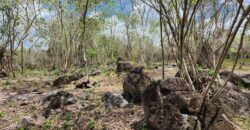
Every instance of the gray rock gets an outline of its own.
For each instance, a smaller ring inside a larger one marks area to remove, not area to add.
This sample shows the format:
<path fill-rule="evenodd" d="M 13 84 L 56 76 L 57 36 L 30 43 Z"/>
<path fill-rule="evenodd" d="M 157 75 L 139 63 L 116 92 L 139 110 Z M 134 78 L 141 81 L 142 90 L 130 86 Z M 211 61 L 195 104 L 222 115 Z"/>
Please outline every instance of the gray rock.
<path fill-rule="evenodd" d="M 45 118 L 41 116 L 36 116 L 32 117 L 28 116 L 26 116 L 21 119 L 20 120 L 18 123 L 17 127 L 15 128 L 20 129 L 29 130 L 38 129 L 42 129 L 43 126 L 45 122 Z"/>
<path fill-rule="evenodd" d="M 120 94 L 113 94 L 109 92 L 105 92 L 107 93 L 104 93 L 102 97 L 102 101 L 104 102 L 105 109 L 110 109 L 108 110 L 115 108 L 122 108 L 127 106 L 128 104 L 127 100 L 125 100 L 123 96 Z"/>
<path fill-rule="evenodd" d="M 78 88 L 91 88 L 87 85 L 90 83 L 89 78 L 88 76 L 83 76 L 80 80 L 75 83 L 77 89 Z"/>
<path fill-rule="evenodd" d="M 250 80 L 246 80 L 248 79 L 234 73 L 232 73 L 231 78 L 230 76 L 229 81 L 238 86 L 249 88 L 250 88 Z M 222 79 L 226 79 L 229 75 L 230 73 L 231 72 L 226 70 L 219 73 L 219 75 L 220 75 Z M 247 77 L 247 75 L 244 76 Z"/>
<path fill-rule="evenodd" d="M 61 88 L 62 86 L 63 85 L 71 83 L 70 82 L 78 80 L 82 78 L 84 76 L 81 74 L 75 73 L 77 74 L 73 74 L 68 76 L 62 76 L 58 78 L 54 81 L 52 86 L 54 87 Z"/>
<path fill-rule="evenodd" d="M 73 95 L 69 93 L 62 90 L 58 90 L 53 92 L 52 92 L 47 95 L 42 101 L 41 103 L 44 107 L 45 112 L 44 113 L 43 115 L 47 118 L 49 116 L 51 109 L 55 109 L 62 108 L 63 110 L 64 106 L 73 104 L 77 101 L 76 100 Z"/>
<path fill-rule="evenodd" d="M 98 69 L 93 69 L 91 72 L 91 76 L 96 76 L 101 74 L 101 71 Z"/>

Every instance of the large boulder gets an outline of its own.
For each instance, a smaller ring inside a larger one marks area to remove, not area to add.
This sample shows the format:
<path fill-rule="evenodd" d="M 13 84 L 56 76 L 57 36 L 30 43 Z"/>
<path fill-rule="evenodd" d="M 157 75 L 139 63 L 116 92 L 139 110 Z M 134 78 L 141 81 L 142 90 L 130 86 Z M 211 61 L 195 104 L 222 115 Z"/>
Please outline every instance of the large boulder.
<path fill-rule="evenodd" d="M 51 109 L 55 109 L 62 108 L 63 110 L 64 106 L 73 104 L 77 101 L 76 100 L 72 94 L 64 91 L 62 90 L 57 90 L 55 91 L 50 93 L 45 96 L 45 97 L 42 101 L 41 103 L 44 107 L 44 111 L 43 115 L 47 118 L 49 116 Z"/>
<path fill-rule="evenodd" d="M 241 76 L 234 73 L 232 73 L 231 78 L 230 76 L 229 81 L 238 86 L 249 88 L 250 88 L 250 80 L 247 79 L 247 75 L 245 75 L 245 78 Z M 227 79 L 227 78 L 231 72 L 226 70 L 219 73 L 219 74 L 222 80 L 223 78 L 224 80 Z"/>
<path fill-rule="evenodd" d="M 114 94 L 109 92 L 105 92 L 107 93 L 104 93 L 102 97 L 102 101 L 104 102 L 105 109 L 110 110 L 114 108 L 122 108 L 127 106 L 128 104 L 128 103 L 121 94 Z"/>
<path fill-rule="evenodd" d="M 124 82 L 123 83 L 123 95 L 128 101 L 139 102 L 141 101 L 141 97 L 142 93 L 145 89 L 151 82 L 151 78 L 146 75 L 143 71 L 143 68 L 133 68 L 130 72 L 125 78 Z"/>
<path fill-rule="evenodd" d="M 61 88 L 63 85 L 68 84 L 73 81 L 75 81 L 80 79 L 84 76 L 81 74 L 76 73 L 68 76 L 62 76 L 58 78 L 54 81 L 52 86 L 54 87 Z"/>
<path fill-rule="evenodd" d="M 239 115 L 250 116 L 250 99 L 248 95 L 248 93 L 244 93 L 240 88 L 240 86 L 237 86 L 233 83 L 229 81 L 227 84 L 227 85 L 223 91 L 214 101 L 216 103 L 220 106 L 221 110 L 224 111 L 225 115 L 231 120 L 236 116 L 234 115 Z M 219 84 L 220 83 L 215 83 L 212 87 L 210 94 L 211 93 L 212 96 L 215 92 L 218 92 L 221 87 Z M 222 79 L 222 84 L 224 84 L 225 80 Z"/>
<path fill-rule="evenodd" d="M 147 125 L 148 125 L 149 129 L 160 130 L 181 130 L 185 129 L 200 130 L 222 130 L 220 129 L 234 130 L 234 126 L 228 119 L 224 112 L 221 108 L 221 102 L 217 103 L 219 104 L 212 103 L 208 100 L 203 98 L 200 94 L 193 91 L 186 81 L 180 78 L 171 78 L 161 81 L 155 81 L 150 84 L 142 94 L 143 108 L 145 113 Z"/>
<path fill-rule="evenodd" d="M 209 75 L 208 69 L 200 69 L 195 71 L 197 72 L 194 72 L 192 68 L 188 66 L 187 68 L 188 72 L 188 73 L 190 77 L 193 82 L 193 84 L 196 90 L 200 92 L 204 89 L 210 80 L 212 78 Z M 175 76 L 176 77 L 180 78 L 180 74 L 178 71 Z M 184 78 L 187 80 L 189 80 L 186 77 Z"/>

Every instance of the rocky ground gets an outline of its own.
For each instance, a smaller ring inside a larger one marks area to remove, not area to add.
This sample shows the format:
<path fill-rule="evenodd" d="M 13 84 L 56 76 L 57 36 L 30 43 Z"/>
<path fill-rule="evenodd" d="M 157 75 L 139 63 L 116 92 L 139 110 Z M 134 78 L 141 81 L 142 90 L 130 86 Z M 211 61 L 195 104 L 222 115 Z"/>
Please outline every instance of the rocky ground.
<path fill-rule="evenodd" d="M 123 93 L 123 85 L 124 75 L 117 76 L 116 72 L 112 71 L 108 73 L 104 72 L 95 76 L 90 76 L 90 83 L 88 87 L 78 88 L 75 87 L 75 80 L 59 88 L 53 86 L 53 81 L 58 78 L 58 76 L 52 75 L 34 77 L 32 76 L 19 77 L 15 79 L 2 80 L 0 88 L 0 129 L 4 130 L 25 129 L 22 127 L 31 126 L 36 129 L 51 130 L 72 129 L 85 130 L 89 129 L 104 130 L 128 130 L 133 129 L 144 130 L 148 129 L 144 120 L 144 115 L 142 106 L 127 102 L 119 103 L 118 106 L 109 106 L 111 105 L 104 102 L 110 100 L 110 95 L 106 92 L 110 92 L 117 95 L 111 95 L 111 99 L 124 100 L 119 98 L 119 94 Z M 59 96 L 59 104 L 57 100 L 53 105 L 57 105 L 58 108 L 53 109 L 52 108 L 46 119 L 44 113 L 46 110 L 46 103 L 51 105 L 51 97 L 49 103 L 43 100 L 54 92 L 54 94 L 59 91 L 66 92 Z M 250 119 L 246 117 L 234 118 L 239 129 L 248 129 Z M 156 80 L 161 78 L 161 71 L 158 67 L 154 69 L 145 70 L 146 74 Z M 174 77 L 177 71 L 174 67 L 170 67 L 165 70 L 166 77 Z M 66 98 L 73 96 L 74 101 Z M 106 94 L 108 95 L 106 100 L 104 96 Z M 245 88 L 244 91 L 249 92 Z"/>

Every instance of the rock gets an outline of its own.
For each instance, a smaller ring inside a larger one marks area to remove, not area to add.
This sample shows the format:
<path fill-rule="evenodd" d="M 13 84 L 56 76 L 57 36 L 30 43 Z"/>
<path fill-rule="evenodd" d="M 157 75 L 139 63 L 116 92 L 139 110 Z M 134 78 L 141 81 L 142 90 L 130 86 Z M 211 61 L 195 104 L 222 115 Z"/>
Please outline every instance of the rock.
<path fill-rule="evenodd" d="M 79 106 L 80 109 L 87 111 L 91 111 L 97 107 L 95 104 L 88 102 L 81 102 Z"/>
<path fill-rule="evenodd" d="M 91 84 L 93 86 L 95 86 L 99 83 L 97 81 L 93 81 Z"/>
<path fill-rule="evenodd" d="M 220 129 L 234 130 L 234 127 L 231 122 L 227 119 L 227 115 L 226 117 L 224 111 L 221 107 L 221 102 L 217 103 L 212 103 L 208 100 L 203 100 L 203 98 L 200 94 L 193 91 L 186 81 L 180 78 L 171 78 L 161 81 L 155 81 L 150 84 L 145 90 L 142 95 L 143 107 L 146 118 L 147 126 L 148 124 L 149 129 L 160 130 L 181 130 L 185 129 L 200 130 L 222 130 Z"/>
<path fill-rule="evenodd" d="M 250 116 L 250 99 L 247 94 L 247 93 L 242 92 L 239 86 L 237 86 L 231 82 L 228 82 L 227 85 L 224 90 L 217 99 L 216 102 L 221 108 L 224 112 L 225 110 L 225 115 L 231 120 L 233 119 L 235 115 L 241 115 Z M 213 84 L 211 91 L 211 95 L 218 91 L 221 86 L 219 86 L 218 83 L 214 83 L 218 85 L 214 85 Z M 222 79 L 222 84 L 226 81 Z"/>
<path fill-rule="evenodd" d="M 118 58 L 116 63 L 117 65 L 116 69 L 116 73 L 118 73 L 118 74 L 122 72 L 126 72 L 131 71 L 129 70 L 133 68 L 133 67 L 129 62 L 124 60 L 125 59 L 119 58 Z"/>
<path fill-rule="evenodd" d="M 84 75 L 83 74 L 75 73 L 76 74 L 69 75 L 68 78 L 70 81 L 75 81 L 81 79 Z"/>
<path fill-rule="evenodd" d="M 88 76 L 85 76 L 83 77 L 78 81 L 76 83 L 75 82 L 76 88 L 89 88 L 88 84 L 90 83 L 89 78 Z"/>
<path fill-rule="evenodd" d="M 195 72 L 190 68 L 192 67 L 188 67 L 187 69 L 190 77 L 193 82 L 195 89 L 200 92 L 201 91 L 204 89 L 210 80 L 211 78 L 208 73 L 209 73 L 208 70 L 209 69 L 201 69 L 197 71 L 199 72 Z M 178 71 L 175 76 L 176 77 L 180 78 L 180 75 Z M 187 78 L 184 79 L 188 80 Z M 195 75 L 196 73 L 196 77 Z"/>
<path fill-rule="evenodd" d="M 149 85 L 152 79 L 145 74 L 144 75 L 143 68 L 135 68 L 130 71 L 130 72 L 125 78 L 124 82 L 123 83 L 123 96 L 124 96 L 126 100 L 136 102 L 140 102 L 141 100 L 141 95 L 143 91 Z"/>
<path fill-rule="evenodd" d="M 109 92 L 105 92 L 107 93 L 104 93 L 102 97 L 102 101 L 104 102 L 105 109 L 109 109 L 110 110 L 114 108 L 122 108 L 127 106 L 128 104 L 128 103 L 121 94 L 113 94 Z"/>
<path fill-rule="evenodd" d="M 93 69 L 91 72 L 91 76 L 96 76 L 101 74 L 101 71 L 98 69 Z"/>
<path fill-rule="evenodd" d="M 142 95 L 143 107 L 145 114 L 147 123 L 150 128 L 150 129 L 161 130 L 165 130 L 169 129 L 174 130 L 182 130 L 184 126 L 184 119 L 182 115 L 183 114 L 189 115 L 194 114 L 199 112 L 199 109 L 201 105 L 202 99 L 200 95 L 191 91 L 191 89 L 184 79 L 177 78 L 170 78 L 172 79 L 167 79 L 163 81 L 156 82 L 152 82 L 145 90 Z"/>
<path fill-rule="evenodd" d="M 205 104 L 204 107 L 202 107 L 200 116 L 199 114 L 198 117 L 201 120 L 199 120 L 201 123 L 201 130 L 205 129 L 206 130 L 236 130 L 235 126 L 233 124 L 228 118 L 225 114 L 226 112 L 221 107 L 221 103 L 209 103 L 209 105 L 207 101 L 207 103 L 203 103 Z"/>
<path fill-rule="evenodd" d="M 70 82 L 78 80 L 84 76 L 81 74 L 76 74 L 78 73 L 74 74 L 73 74 L 69 76 L 63 76 L 58 78 L 54 81 L 52 86 L 54 87 L 61 88 L 62 86 L 63 85 L 71 83 Z"/>
<path fill-rule="evenodd" d="M 4 70 L 2 69 L 0 69 L 0 78 L 4 78 L 8 76 Z"/>
<path fill-rule="evenodd" d="M 42 94 L 44 92 L 36 88 L 31 91 L 35 94 Z"/>
<path fill-rule="evenodd" d="M 59 88 L 63 86 L 61 85 L 68 84 L 70 83 L 70 79 L 69 81 L 68 76 L 64 76 L 57 78 L 53 83 L 53 85 L 51 86 Z"/>
<path fill-rule="evenodd" d="M 243 78 L 250 81 L 250 74 L 246 74 L 242 76 Z"/>
<path fill-rule="evenodd" d="M 250 81 L 246 79 L 241 76 L 234 73 L 233 72 L 229 80 L 231 82 L 238 86 L 249 88 L 250 88 Z M 227 79 L 228 75 L 229 77 L 230 71 L 225 70 L 225 71 L 220 72 L 219 74 L 222 80 L 223 79 Z"/>
<path fill-rule="evenodd" d="M 45 122 L 45 118 L 41 116 L 36 116 L 32 117 L 28 116 L 23 117 L 18 123 L 17 128 L 18 129 L 30 130 L 37 129 L 42 129 Z"/>
<path fill-rule="evenodd" d="M 69 93 L 62 90 L 58 90 L 53 92 L 52 92 L 47 95 L 42 101 L 41 103 L 44 107 L 44 111 L 45 110 L 43 115 L 47 118 L 49 116 L 51 109 L 55 109 L 62 108 L 63 110 L 64 106 L 73 104 L 77 101 L 76 100 L 73 95 Z"/>

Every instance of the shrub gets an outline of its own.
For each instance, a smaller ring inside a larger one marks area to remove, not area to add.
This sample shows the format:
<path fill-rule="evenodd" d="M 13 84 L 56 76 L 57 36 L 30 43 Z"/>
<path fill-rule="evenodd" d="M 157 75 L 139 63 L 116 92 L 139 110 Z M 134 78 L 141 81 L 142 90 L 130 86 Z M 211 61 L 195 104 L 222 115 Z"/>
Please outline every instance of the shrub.
<path fill-rule="evenodd" d="M 91 130 L 95 128 L 95 125 L 96 123 L 94 119 L 90 119 L 92 120 L 88 121 L 87 126 L 87 128 Z"/>
<path fill-rule="evenodd" d="M 10 84 L 9 80 L 2 80 L 2 85 L 10 85 Z"/>
<path fill-rule="evenodd" d="M 215 72 L 214 70 L 210 69 L 208 71 L 208 75 L 211 76 L 213 76 Z"/>

